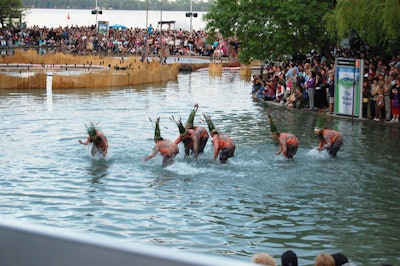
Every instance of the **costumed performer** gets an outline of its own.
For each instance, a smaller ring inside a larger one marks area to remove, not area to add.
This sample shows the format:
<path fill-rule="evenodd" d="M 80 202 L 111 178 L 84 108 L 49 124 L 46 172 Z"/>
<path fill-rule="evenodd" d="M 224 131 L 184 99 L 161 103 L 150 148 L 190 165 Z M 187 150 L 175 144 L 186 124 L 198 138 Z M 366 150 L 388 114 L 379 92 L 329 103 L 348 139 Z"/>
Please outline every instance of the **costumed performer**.
<path fill-rule="evenodd" d="M 279 144 L 279 151 L 274 154 L 279 156 L 282 152 L 284 157 L 289 158 L 293 158 L 293 157 L 297 152 L 299 142 L 296 136 L 290 133 L 287 133 L 279 132 L 270 114 L 268 114 L 268 118 L 269 118 L 272 136 L 275 140 L 277 140 Z"/>
<path fill-rule="evenodd" d="M 175 156 L 179 153 L 179 149 L 177 145 L 173 142 L 169 140 L 165 139 L 162 138 L 160 134 L 160 129 L 159 125 L 160 117 L 158 117 L 155 126 L 154 141 L 156 145 L 153 149 L 153 152 L 146 157 L 145 156 L 144 161 L 147 161 L 156 156 L 158 152 L 163 156 L 163 161 L 161 166 L 166 167 L 173 164 L 175 160 Z"/>
<path fill-rule="evenodd" d="M 87 144 L 92 143 L 92 145 L 91 154 L 94 156 L 101 155 L 105 157 L 108 151 L 108 141 L 106 136 L 97 128 L 96 127 L 92 121 L 88 127 L 85 123 L 85 125 L 87 130 L 88 136 L 86 140 L 85 141 L 79 140 L 79 143 L 85 145 L 89 145 Z"/>
<path fill-rule="evenodd" d="M 203 115 L 207 123 L 210 134 L 212 138 L 212 142 L 214 147 L 214 157 L 213 155 L 214 160 L 216 160 L 219 154 L 219 159 L 222 164 L 226 163 L 228 159 L 234 157 L 235 145 L 234 141 L 228 136 L 224 134 L 220 134 L 215 128 L 210 116 L 206 116 L 203 112 Z"/>
<path fill-rule="evenodd" d="M 337 153 L 340 149 L 340 148 L 343 144 L 343 135 L 339 132 L 335 130 L 329 129 L 325 129 L 324 126 L 324 119 L 321 115 L 317 118 L 317 122 L 316 125 L 314 129 L 315 134 L 318 135 L 319 139 L 319 145 L 317 149 L 319 151 L 326 149 L 331 156 L 336 157 Z"/>
<path fill-rule="evenodd" d="M 191 112 L 188 119 L 185 128 L 180 119 L 177 121 L 173 118 L 177 125 L 180 133 L 180 135 L 175 141 L 176 144 L 183 142 L 185 150 L 185 157 L 187 157 L 193 153 L 194 159 L 198 159 L 198 154 L 204 153 L 204 149 L 209 137 L 207 130 L 203 127 L 199 126 L 194 126 L 194 119 L 196 112 L 198 108 L 198 104 L 195 104 L 194 108 Z"/>

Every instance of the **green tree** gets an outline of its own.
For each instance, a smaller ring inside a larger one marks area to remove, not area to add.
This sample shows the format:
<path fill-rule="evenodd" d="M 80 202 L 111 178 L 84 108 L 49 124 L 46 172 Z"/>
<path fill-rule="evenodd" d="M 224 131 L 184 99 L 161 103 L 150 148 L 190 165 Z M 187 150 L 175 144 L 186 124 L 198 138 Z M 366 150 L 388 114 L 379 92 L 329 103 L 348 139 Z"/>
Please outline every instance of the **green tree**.
<path fill-rule="evenodd" d="M 22 4 L 20 0 L 0 0 L 0 23 L 2 26 L 6 25 L 10 25 L 13 23 L 13 19 L 21 19 Z"/>
<path fill-rule="evenodd" d="M 338 0 L 337 7 L 326 15 L 324 19 L 327 23 L 327 27 L 328 31 L 331 36 L 336 36 L 340 39 L 349 37 L 349 29 L 355 30 L 366 44 L 372 48 L 373 53 L 377 54 L 392 53 L 398 52 L 400 40 L 400 0 L 386 0 L 382 1 L 374 0 Z"/>
<path fill-rule="evenodd" d="M 334 8 L 335 1 L 329 0 L 258 0 L 215 0 L 211 5 L 210 10 L 204 17 L 207 24 L 206 29 L 211 35 L 218 33 L 225 37 L 236 36 L 241 42 L 239 60 L 244 63 L 248 63 L 252 60 L 279 60 L 286 55 L 292 55 L 299 51 L 308 51 L 312 48 L 319 48 L 320 50 L 329 45 L 329 37 L 326 32 L 326 26 L 322 18 L 330 9 Z"/>

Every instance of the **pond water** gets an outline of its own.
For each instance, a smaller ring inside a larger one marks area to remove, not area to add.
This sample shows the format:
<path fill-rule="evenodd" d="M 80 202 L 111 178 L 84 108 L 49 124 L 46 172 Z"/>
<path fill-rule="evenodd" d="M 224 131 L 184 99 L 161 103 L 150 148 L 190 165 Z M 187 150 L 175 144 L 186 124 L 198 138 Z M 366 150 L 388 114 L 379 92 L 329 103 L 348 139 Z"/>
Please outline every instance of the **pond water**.
<path fill-rule="evenodd" d="M 225 70 L 220 77 L 210 76 L 207 71 L 179 74 L 178 81 L 151 85 L 112 88 L 72 90 L 55 90 L 47 98 L 46 90 L 22 91 L 0 90 L 0 187 L 0 216 L 62 228 L 72 231 L 109 236 L 125 242 L 144 243 L 246 261 L 255 253 L 266 252 L 278 259 L 284 250 L 291 249 L 299 255 L 299 265 L 312 265 L 316 254 L 342 252 L 358 265 L 378 265 L 384 262 L 399 264 L 400 233 L 400 177 L 400 127 L 369 121 L 361 121 L 329 116 L 326 126 L 342 131 L 346 143 L 335 159 L 315 150 L 318 140 L 313 133 L 316 114 L 255 102 L 250 97 L 250 81 L 241 79 L 237 70 Z M 200 104 L 194 124 L 206 126 L 201 117 L 202 112 L 211 115 L 217 129 L 231 136 L 236 142 L 236 154 L 224 166 L 212 160 L 212 146 L 210 141 L 198 161 L 184 159 L 182 145 L 174 165 L 162 169 L 160 155 L 147 162 L 142 159 L 152 151 L 154 130 L 148 118 L 161 117 L 161 136 L 174 141 L 178 136 L 178 128 L 170 119 L 172 115 L 186 120 L 195 102 Z M 280 131 L 293 133 L 298 136 L 300 143 L 298 153 L 292 161 L 273 154 L 279 149 L 272 139 L 266 113 L 270 110 Z M 106 159 L 91 158 L 90 148 L 78 144 L 78 140 L 86 138 L 85 123 L 96 122 L 109 139 L 109 153 Z"/>

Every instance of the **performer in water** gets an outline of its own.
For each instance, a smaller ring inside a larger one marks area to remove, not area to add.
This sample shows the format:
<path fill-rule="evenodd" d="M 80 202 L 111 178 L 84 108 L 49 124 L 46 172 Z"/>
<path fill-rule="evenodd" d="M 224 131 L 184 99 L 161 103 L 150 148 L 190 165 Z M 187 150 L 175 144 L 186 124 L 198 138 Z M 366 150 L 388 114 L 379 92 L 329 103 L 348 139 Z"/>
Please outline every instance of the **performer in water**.
<path fill-rule="evenodd" d="M 146 161 L 150 160 L 152 158 L 157 155 L 158 151 L 163 157 L 163 162 L 161 166 L 166 167 L 173 164 L 175 160 L 175 156 L 179 153 L 179 149 L 177 145 L 173 142 L 169 140 L 161 138 L 160 131 L 159 123 L 160 119 L 158 116 L 155 126 L 154 141 L 156 145 L 153 149 L 153 152 L 143 159 Z"/>
<path fill-rule="evenodd" d="M 279 155 L 282 153 L 287 158 L 293 158 L 293 157 L 297 152 L 299 142 L 296 136 L 290 133 L 287 133 L 279 132 L 270 114 L 268 114 L 268 117 L 270 122 L 271 132 L 274 139 L 278 141 L 279 145 L 279 151 L 274 154 Z"/>
<path fill-rule="evenodd" d="M 207 123 L 212 140 L 214 148 L 214 157 L 213 155 L 214 160 L 216 160 L 219 154 L 219 159 L 221 164 L 222 164 L 226 163 L 228 159 L 234 157 L 235 148 L 235 144 L 233 140 L 228 136 L 224 134 L 219 133 L 215 128 L 215 127 L 210 117 L 211 116 L 206 116 L 203 112 L 203 115 Z"/>
<path fill-rule="evenodd" d="M 317 121 L 316 125 L 314 129 L 315 134 L 318 135 L 319 139 L 319 145 L 317 149 L 319 151 L 326 149 L 331 156 L 336 157 L 337 153 L 340 149 L 340 148 L 343 144 L 343 137 L 341 133 L 337 131 L 330 129 L 324 129 L 324 124 L 323 126 L 324 121 L 322 116 L 317 117 Z"/>
<path fill-rule="evenodd" d="M 197 159 L 199 154 L 202 154 L 203 152 L 209 137 L 207 130 L 203 127 L 199 126 L 194 126 L 194 118 L 199 105 L 196 103 L 193 109 L 190 114 L 185 127 L 183 125 L 180 119 L 177 121 L 173 118 L 177 125 L 180 133 L 180 135 L 175 141 L 176 144 L 183 142 L 185 150 L 185 157 L 187 157 L 192 153 L 195 159 Z"/>
<path fill-rule="evenodd" d="M 79 140 L 79 143 L 85 145 L 89 145 L 87 144 L 92 143 L 92 146 L 91 153 L 93 156 L 102 155 L 104 158 L 107 154 L 108 150 L 108 141 L 106 136 L 97 128 L 96 127 L 92 121 L 89 126 L 85 125 L 88 133 L 88 137 L 85 141 Z"/>

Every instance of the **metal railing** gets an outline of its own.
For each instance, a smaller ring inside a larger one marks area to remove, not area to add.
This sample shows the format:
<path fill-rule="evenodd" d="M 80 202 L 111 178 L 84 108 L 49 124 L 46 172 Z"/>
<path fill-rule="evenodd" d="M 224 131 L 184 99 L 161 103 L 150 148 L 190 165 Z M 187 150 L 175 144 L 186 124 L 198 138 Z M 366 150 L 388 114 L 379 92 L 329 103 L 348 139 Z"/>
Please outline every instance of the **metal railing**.
<path fill-rule="evenodd" d="M 101 236 L 80 234 L 52 227 L 25 223 L 18 221 L 5 219 L 2 217 L 0 223 L 0 265 L 9 266 L 15 265 L 22 266 L 26 265 L 33 266 L 89 266 L 93 265 L 100 266 L 122 266 L 126 265 L 135 266 L 143 265 L 160 266 L 215 266 L 219 265 L 224 266 L 232 265 L 243 266 L 252 264 L 225 258 L 208 256 L 178 251 L 173 249 L 137 244 L 126 243 L 118 240 Z"/>

